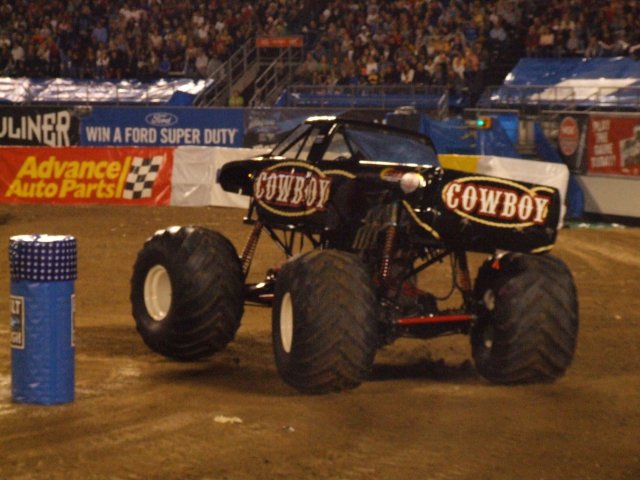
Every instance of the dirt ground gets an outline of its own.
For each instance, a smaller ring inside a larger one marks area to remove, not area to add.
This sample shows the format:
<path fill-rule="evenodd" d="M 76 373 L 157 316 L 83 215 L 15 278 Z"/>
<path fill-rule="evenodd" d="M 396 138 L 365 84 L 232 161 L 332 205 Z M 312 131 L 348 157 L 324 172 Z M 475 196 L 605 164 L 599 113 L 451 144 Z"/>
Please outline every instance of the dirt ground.
<path fill-rule="evenodd" d="M 6 320 L 0 323 L 0 338 L 6 338 L 0 352 L 0 479 L 477 479 L 640 479 L 640 228 L 569 228 L 561 231 L 555 253 L 570 265 L 578 286 L 581 324 L 576 358 L 565 376 L 554 384 L 510 387 L 490 385 L 474 371 L 467 336 L 451 336 L 429 341 L 403 339 L 379 351 L 371 380 L 352 392 L 308 397 L 289 388 L 277 375 L 271 349 L 269 308 L 247 307 L 236 340 L 223 352 L 202 363 L 172 363 L 148 350 L 135 331 L 129 304 L 129 280 L 134 259 L 145 238 L 158 229 L 173 225 L 197 224 L 221 230 L 241 249 L 249 228 L 241 224 L 242 210 L 213 208 L 191 208 L 3 206 L 0 213 L 9 218 L 0 228 L 6 246 L 11 235 L 32 233 L 73 234 L 78 240 L 79 277 L 76 283 L 76 400 L 56 407 L 12 403 L 8 297 L 9 293 L 8 260 L 0 268 L 0 307 Z M 252 271 L 254 280 L 281 258 L 265 237 Z M 435 290 L 447 287 L 434 276 L 428 278 Z M 474 272 L 480 258 L 473 258 Z"/>

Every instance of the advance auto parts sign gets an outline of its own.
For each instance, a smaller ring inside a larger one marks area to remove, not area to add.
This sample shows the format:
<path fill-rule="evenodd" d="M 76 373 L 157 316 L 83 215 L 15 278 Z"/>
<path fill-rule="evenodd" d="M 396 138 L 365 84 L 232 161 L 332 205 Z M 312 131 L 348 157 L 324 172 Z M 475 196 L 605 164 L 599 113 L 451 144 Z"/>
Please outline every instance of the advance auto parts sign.
<path fill-rule="evenodd" d="M 550 204 L 554 190 L 550 187 L 540 186 L 529 188 L 519 183 L 504 179 L 474 176 L 460 178 L 446 184 L 442 192 L 442 199 L 446 208 L 460 216 L 477 223 L 500 228 L 521 228 L 544 224 L 548 216 Z"/>
<path fill-rule="evenodd" d="M 330 194 L 331 179 L 320 170 L 310 165 L 299 162 L 284 162 L 272 166 L 258 173 L 254 181 L 253 192 L 255 200 L 261 207 L 274 214 L 284 216 L 301 216 L 310 215 L 319 211 L 323 211 Z"/>
<path fill-rule="evenodd" d="M 168 205 L 171 197 L 171 175 L 173 160 L 172 148 L 94 148 L 88 147 L 66 148 L 43 148 L 9 148 L 0 150 L 0 200 L 6 203 L 38 203 L 81 204 L 85 203 Z"/>

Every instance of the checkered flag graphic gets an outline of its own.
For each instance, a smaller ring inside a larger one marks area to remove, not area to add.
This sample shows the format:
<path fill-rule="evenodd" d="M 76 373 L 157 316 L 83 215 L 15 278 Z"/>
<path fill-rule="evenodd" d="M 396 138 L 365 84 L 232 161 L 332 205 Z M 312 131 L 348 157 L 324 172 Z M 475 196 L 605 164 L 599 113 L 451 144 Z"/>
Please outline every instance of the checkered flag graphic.
<path fill-rule="evenodd" d="M 130 171 L 127 177 L 123 193 L 123 199 L 133 199 L 150 198 L 152 195 L 152 188 L 164 159 L 164 155 L 158 155 L 150 158 L 136 157 L 133 158 Z"/>

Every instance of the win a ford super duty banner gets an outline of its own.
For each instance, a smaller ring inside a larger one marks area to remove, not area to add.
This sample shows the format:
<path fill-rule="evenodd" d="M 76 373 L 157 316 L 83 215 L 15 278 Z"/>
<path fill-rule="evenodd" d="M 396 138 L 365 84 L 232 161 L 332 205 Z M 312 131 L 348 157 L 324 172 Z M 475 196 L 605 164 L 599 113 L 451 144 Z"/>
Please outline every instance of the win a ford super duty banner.
<path fill-rule="evenodd" d="M 243 147 L 244 116 L 243 109 L 225 108 L 206 108 L 201 109 L 177 107 L 160 107 L 154 108 L 144 107 L 94 107 L 80 120 L 80 145 L 91 146 L 175 146 L 185 145 L 200 146 Z"/>

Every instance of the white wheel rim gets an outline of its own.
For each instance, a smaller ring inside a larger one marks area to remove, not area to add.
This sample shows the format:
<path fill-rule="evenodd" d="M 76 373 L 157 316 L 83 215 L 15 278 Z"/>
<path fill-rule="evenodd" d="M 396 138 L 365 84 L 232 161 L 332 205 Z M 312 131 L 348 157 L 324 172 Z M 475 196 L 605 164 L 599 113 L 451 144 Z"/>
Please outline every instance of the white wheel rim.
<path fill-rule="evenodd" d="M 488 350 L 492 350 L 493 344 L 494 329 L 491 325 L 487 326 L 483 334 L 483 343 L 484 347 Z"/>
<path fill-rule="evenodd" d="M 169 275 L 165 267 L 161 265 L 156 265 L 148 271 L 144 284 L 144 300 L 147 311 L 152 319 L 156 321 L 162 321 L 166 316 L 171 306 L 172 293 L 172 289 Z"/>
<path fill-rule="evenodd" d="M 290 353 L 291 351 L 293 336 L 293 312 L 291 296 L 289 292 L 286 292 L 282 299 L 280 307 L 280 337 L 282 348 L 286 353 Z"/>
<path fill-rule="evenodd" d="M 487 290 L 486 290 L 483 296 L 483 302 L 488 311 L 492 311 L 495 309 L 496 303 L 495 295 L 493 291 L 494 290 L 489 289 Z"/>
<path fill-rule="evenodd" d="M 495 294 L 491 288 L 485 291 L 483 298 L 483 302 L 487 310 L 491 312 L 495 309 L 496 305 L 496 301 Z M 491 350 L 493 346 L 494 328 L 488 324 L 483 334 L 483 344 L 486 349 Z"/>

